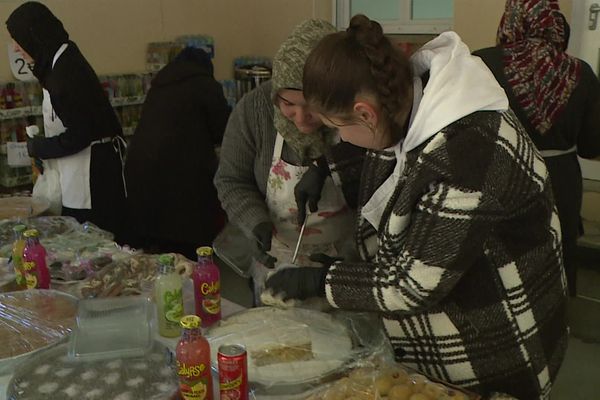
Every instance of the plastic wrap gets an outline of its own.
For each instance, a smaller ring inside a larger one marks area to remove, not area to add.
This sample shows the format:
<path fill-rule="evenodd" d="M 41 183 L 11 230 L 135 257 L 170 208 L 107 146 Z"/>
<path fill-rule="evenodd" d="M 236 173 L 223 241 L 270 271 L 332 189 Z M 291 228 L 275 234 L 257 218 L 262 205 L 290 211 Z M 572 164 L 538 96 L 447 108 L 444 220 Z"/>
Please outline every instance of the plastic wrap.
<path fill-rule="evenodd" d="M 64 293 L 52 290 L 30 290 L 0 294 L 0 335 L 2 342 L 0 349 L 0 370 L 7 369 L 15 362 L 35 352 L 53 345 L 63 340 L 71 331 L 75 323 L 75 317 L 77 310 L 77 299 Z"/>
<path fill-rule="evenodd" d="M 393 362 L 386 358 L 375 357 L 358 363 L 357 367 L 336 381 L 329 383 L 319 390 L 303 399 L 308 400 L 430 400 L 472 400 L 481 399 L 478 395 L 434 381 L 411 369 Z"/>
<path fill-rule="evenodd" d="M 26 218 L 20 219 L 9 219 L 0 221 L 0 242 L 2 245 L 0 248 L 0 256 L 9 258 L 12 248 L 12 244 L 14 239 L 13 228 L 15 225 L 24 224 L 29 228 L 38 230 L 40 234 L 41 240 L 70 232 L 79 228 L 80 224 L 72 217 L 56 216 L 49 216 L 47 217 Z"/>
<path fill-rule="evenodd" d="M 0 219 L 5 219 L 19 217 L 26 217 L 38 215 L 48 210 L 50 205 L 47 201 L 40 199 L 34 199 L 31 197 L 9 197 L 0 199 Z"/>
<path fill-rule="evenodd" d="M 284 395 L 303 393 L 314 388 L 343 371 L 355 362 L 373 354 L 389 351 L 388 343 L 378 319 L 371 314 L 339 312 L 328 314 L 317 311 L 302 309 L 280 309 L 268 307 L 247 310 L 233 315 L 221 321 L 220 325 L 209 329 L 205 334 L 211 345 L 213 366 L 216 370 L 216 354 L 220 344 L 241 344 L 246 347 L 248 356 L 248 375 L 250 384 L 257 394 Z"/>
<path fill-rule="evenodd" d="M 133 295 L 141 293 L 144 282 L 153 281 L 157 275 L 158 261 L 158 255 L 140 254 L 135 254 L 118 260 L 114 260 L 105 266 L 95 274 L 77 286 L 77 297 L 90 298 L 112 297 L 126 295 Z M 175 253 L 175 269 L 183 276 L 190 276 L 194 265 L 194 263 L 183 256 Z"/>
<path fill-rule="evenodd" d="M 111 399 L 115 400 L 168 399 L 177 387 L 177 377 L 173 358 L 167 348 L 155 342 L 152 352 L 142 357 L 85 362 L 69 360 L 66 356 L 67 352 L 66 345 L 61 345 L 37 355 L 19 366 L 8 386 L 8 400 L 62 400 L 69 399 L 98 400 Z"/>

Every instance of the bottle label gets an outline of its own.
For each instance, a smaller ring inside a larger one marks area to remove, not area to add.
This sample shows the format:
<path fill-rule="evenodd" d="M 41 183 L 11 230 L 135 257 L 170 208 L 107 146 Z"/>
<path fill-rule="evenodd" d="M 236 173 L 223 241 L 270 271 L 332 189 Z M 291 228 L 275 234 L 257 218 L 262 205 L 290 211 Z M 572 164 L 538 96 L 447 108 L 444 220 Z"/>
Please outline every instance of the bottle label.
<path fill-rule="evenodd" d="M 174 329 L 179 327 L 180 321 L 183 314 L 183 306 L 182 289 L 171 291 L 165 291 L 163 296 L 164 306 L 164 317 L 166 321 L 166 324 L 169 329 Z"/>
<path fill-rule="evenodd" d="M 221 309 L 221 304 L 220 297 L 217 293 L 217 295 L 213 295 L 202 300 L 202 307 L 203 309 L 206 313 L 215 315 L 219 313 Z"/>
<path fill-rule="evenodd" d="M 28 262 L 23 262 L 23 269 L 25 277 L 26 285 L 28 289 L 35 289 L 38 285 L 36 262 L 32 261 Z"/>
<path fill-rule="evenodd" d="M 187 365 L 178 361 L 177 363 L 178 369 L 178 374 L 180 378 L 180 391 L 184 400 L 203 400 L 209 398 L 208 389 L 208 379 L 212 379 L 210 369 L 206 365 L 202 363 L 194 365 Z"/>
<path fill-rule="evenodd" d="M 221 308 L 220 285 L 220 281 L 215 281 L 211 282 L 205 282 L 200 285 L 200 291 L 202 295 L 202 308 L 206 313 L 215 315 L 220 313 Z"/>

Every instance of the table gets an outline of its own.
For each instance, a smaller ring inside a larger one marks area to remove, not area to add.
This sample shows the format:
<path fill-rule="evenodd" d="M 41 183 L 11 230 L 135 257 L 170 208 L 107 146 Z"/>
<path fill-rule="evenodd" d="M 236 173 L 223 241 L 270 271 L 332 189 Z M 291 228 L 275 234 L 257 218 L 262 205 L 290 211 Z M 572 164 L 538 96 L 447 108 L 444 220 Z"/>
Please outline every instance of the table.
<path fill-rule="evenodd" d="M 245 309 L 245 307 L 241 306 L 226 299 L 222 297 L 221 307 L 222 305 L 222 317 L 224 318 L 230 315 Z M 8 385 L 12 375 L 5 375 L 0 377 L 0 400 L 6 400 L 7 396 L 7 391 Z M 155 328 L 155 339 L 159 342 L 165 345 L 169 348 L 174 351 L 176 345 L 178 341 L 178 338 L 166 338 L 159 336 Z M 154 317 L 153 324 L 154 328 L 156 325 L 156 315 Z"/>

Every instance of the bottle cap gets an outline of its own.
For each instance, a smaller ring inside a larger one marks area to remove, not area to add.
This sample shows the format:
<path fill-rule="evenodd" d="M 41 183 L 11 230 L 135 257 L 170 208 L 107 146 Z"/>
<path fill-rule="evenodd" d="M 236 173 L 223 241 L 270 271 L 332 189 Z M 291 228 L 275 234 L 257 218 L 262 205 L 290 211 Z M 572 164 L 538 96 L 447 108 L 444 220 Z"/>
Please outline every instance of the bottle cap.
<path fill-rule="evenodd" d="M 160 264 L 165 265 L 173 265 L 174 263 L 174 256 L 171 254 L 163 254 L 161 255 L 160 255 L 158 260 Z"/>
<path fill-rule="evenodd" d="M 198 256 L 211 256 L 213 253 L 213 249 L 209 246 L 204 246 L 197 248 L 196 252 Z"/>
<path fill-rule="evenodd" d="M 28 229 L 30 230 L 26 230 L 23 234 L 24 237 L 29 238 L 38 237 L 39 235 L 39 233 L 37 229 Z"/>
<path fill-rule="evenodd" d="M 26 225 L 22 224 L 18 224 L 13 227 L 13 231 L 17 233 L 21 233 L 25 231 L 27 229 Z"/>
<path fill-rule="evenodd" d="M 185 329 L 194 329 L 200 327 L 201 320 L 199 316 L 193 315 L 189 315 L 182 317 L 180 321 L 180 325 Z"/>

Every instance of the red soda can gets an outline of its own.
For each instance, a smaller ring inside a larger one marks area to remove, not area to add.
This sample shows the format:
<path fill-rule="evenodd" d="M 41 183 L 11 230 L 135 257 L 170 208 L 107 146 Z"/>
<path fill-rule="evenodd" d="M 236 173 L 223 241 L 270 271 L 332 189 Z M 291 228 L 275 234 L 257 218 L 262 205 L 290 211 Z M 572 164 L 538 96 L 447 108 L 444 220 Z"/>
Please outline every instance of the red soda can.
<path fill-rule="evenodd" d="M 235 344 L 231 345 L 220 345 L 217 356 L 218 364 L 220 395 L 220 400 L 248 400 L 249 396 L 248 389 L 247 362 L 247 353 L 244 346 Z"/>

